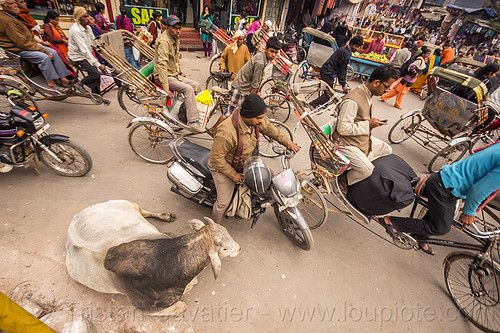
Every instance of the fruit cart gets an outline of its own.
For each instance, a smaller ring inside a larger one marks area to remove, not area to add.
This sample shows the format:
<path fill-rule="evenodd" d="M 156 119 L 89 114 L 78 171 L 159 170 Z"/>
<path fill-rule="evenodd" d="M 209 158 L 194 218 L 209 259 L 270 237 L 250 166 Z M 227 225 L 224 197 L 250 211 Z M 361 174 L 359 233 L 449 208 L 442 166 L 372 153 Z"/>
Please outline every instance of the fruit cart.
<path fill-rule="evenodd" d="M 384 36 L 385 43 L 384 52 L 385 54 L 392 55 L 396 50 L 401 48 L 403 44 L 405 37 L 400 35 L 385 33 Z M 353 26 L 349 26 L 349 28 L 353 33 L 354 35 L 362 37 L 364 41 L 364 45 L 362 50 L 365 50 L 369 43 L 372 41 L 373 37 L 378 37 L 383 32 L 368 29 L 360 28 Z"/>
<path fill-rule="evenodd" d="M 354 76 L 359 76 L 363 80 L 367 80 L 374 70 L 381 65 L 387 62 L 379 61 L 371 59 L 367 59 L 360 56 L 356 57 L 354 53 L 350 59 L 350 65 L 352 68 Z"/>

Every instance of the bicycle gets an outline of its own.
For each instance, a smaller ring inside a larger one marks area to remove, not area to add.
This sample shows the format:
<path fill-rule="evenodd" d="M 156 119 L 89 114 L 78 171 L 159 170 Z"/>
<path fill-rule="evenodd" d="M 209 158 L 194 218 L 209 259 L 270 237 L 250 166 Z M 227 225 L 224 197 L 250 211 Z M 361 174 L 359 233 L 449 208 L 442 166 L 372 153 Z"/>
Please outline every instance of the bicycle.
<path fill-rule="evenodd" d="M 475 242 L 460 242 L 447 239 L 418 237 L 403 233 L 402 242 L 394 240 L 394 244 L 401 248 L 419 250 L 418 243 L 423 242 L 429 244 L 464 249 L 469 251 L 452 252 L 444 259 L 444 276 L 447 289 L 454 303 L 468 320 L 485 332 L 500 332 L 500 277 L 500 265 L 498 261 L 500 256 L 500 214 L 500 198 L 498 197 L 488 203 L 480 212 L 474 224 L 464 229 L 464 233 L 472 238 Z M 411 211 L 411 217 L 422 218 L 428 209 L 428 204 L 424 197 L 417 196 Z M 455 220 L 452 225 L 460 230 L 463 224 Z M 418 206 L 423 206 L 417 215 L 416 213 Z"/>
<path fill-rule="evenodd" d="M 207 129 L 211 128 L 209 124 L 213 116 L 218 111 L 222 114 L 226 114 L 230 98 L 229 90 L 214 86 L 212 90 L 212 103 L 202 114 L 200 121 L 201 125 L 208 130 L 202 133 L 193 131 L 180 119 L 185 111 L 181 98 L 176 98 L 170 107 L 165 107 L 166 102 L 161 99 L 153 99 L 149 101 L 145 101 L 143 105 L 144 116 L 139 117 L 132 119 L 127 127 L 130 127 L 128 138 L 129 144 L 134 152 L 139 156 L 145 160 L 152 163 L 163 164 L 167 163 L 174 157 L 168 145 L 169 141 L 180 136 L 190 136 L 199 134 L 208 133 L 212 138 L 213 134 Z M 261 134 L 259 143 L 260 151 L 260 155 L 268 157 L 276 157 L 278 155 L 272 151 L 273 147 L 279 145 L 277 142 Z M 270 122 L 277 127 L 283 132 L 293 141 L 293 135 L 291 130 L 284 124 L 270 118 Z M 180 130 L 186 131 L 180 135 Z"/>
<path fill-rule="evenodd" d="M 217 72 L 213 73 L 207 78 L 206 83 L 206 89 L 208 90 L 212 90 L 212 87 L 215 86 L 226 89 L 228 89 L 229 84 L 228 83 L 229 79 L 234 78 L 236 75 L 236 73 L 224 70 Z"/>

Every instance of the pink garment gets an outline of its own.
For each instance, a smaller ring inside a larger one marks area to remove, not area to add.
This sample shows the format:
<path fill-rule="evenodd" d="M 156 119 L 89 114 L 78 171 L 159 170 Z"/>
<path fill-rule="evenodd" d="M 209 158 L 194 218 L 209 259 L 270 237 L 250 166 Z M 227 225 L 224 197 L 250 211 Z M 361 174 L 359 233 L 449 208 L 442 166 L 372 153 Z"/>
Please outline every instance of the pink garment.
<path fill-rule="evenodd" d="M 126 30 L 133 33 L 134 31 L 133 26 L 130 19 L 126 16 L 118 15 L 115 21 L 116 28 Z"/>
<path fill-rule="evenodd" d="M 250 26 L 248 31 L 247 34 L 247 35 L 251 33 L 255 33 L 255 31 L 256 31 L 260 28 L 260 24 L 259 21 L 255 20 Z"/>
<path fill-rule="evenodd" d="M 366 53 L 374 52 L 375 53 L 382 54 L 385 44 L 384 40 L 373 39 L 372 41 L 365 52 Z"/>

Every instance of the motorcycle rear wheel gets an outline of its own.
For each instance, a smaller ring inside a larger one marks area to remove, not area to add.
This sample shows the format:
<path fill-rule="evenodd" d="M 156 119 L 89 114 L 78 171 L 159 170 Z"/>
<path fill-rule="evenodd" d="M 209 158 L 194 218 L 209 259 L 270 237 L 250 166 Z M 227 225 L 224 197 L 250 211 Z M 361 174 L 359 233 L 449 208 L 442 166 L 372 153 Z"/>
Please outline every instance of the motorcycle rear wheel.
<path fill-rule="evenodd" d="M 44 150 L 41 150 L 38 155 L 43 164 L 57 173 L 63 176 L 74 177 L 82 176 L 88 173 L 92 167 L 92 160 L 89 154 L 82 148 L 68 140 L 64 142 L 59 142 L 51 144 L 48 148 L 63 162 L 61 163 L 56 160 L 48 153 Z"/>
<path fill-rule="evenodd" d="M 310 228 L 302 229 L 298 228 L 293 217 L 289 213 L 286 209 L 280 212 L 277 204 L 273 203 L 274 212 L 277 219 L 282 229 L 289 239 L 297 246 L 304 250 L 310 250 L 314 246 L 314 242 L 312 234 Z"/>

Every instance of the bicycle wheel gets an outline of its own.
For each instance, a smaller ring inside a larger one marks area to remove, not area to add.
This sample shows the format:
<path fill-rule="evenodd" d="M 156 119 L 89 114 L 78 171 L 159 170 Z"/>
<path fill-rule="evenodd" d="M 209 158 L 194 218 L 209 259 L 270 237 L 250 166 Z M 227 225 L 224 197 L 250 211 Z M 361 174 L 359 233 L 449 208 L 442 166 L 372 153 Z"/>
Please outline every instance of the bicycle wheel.
<path fill-rule="evenodd" d="M 263 98 L 263 100 L 267 106 L 267 111 L 266 116 L 271 119 L 284 123 L 288 120 L 290 115 L 291 109 L 290 103 L 286 99 L 286 97 L 280 94 L 272 94 Z"/>
<path fill-rule="evenodd" d="M 488 137 L 484 135 L 479 135 L 471 141 L 471 144 L 469 149 L 469 153 L 472 154 L 474 153 L 474 150 L 489 144 L 496 141 L 500 138 L 500 129 L 495 129 L 497 130 L 488 131 L 490 132 L 486 133 Z"/>
<path fill-rule="evenodd" d="M 307 58 L 307 51 L 302 47 L 297 47 L 297 63 L 301 63 L 303 61 Z"/>
<path fill-rule="evenodd" d="M 147 110 L 143 108 L 142 104 L 141 99 L 147 97 L 147 96 L 136 88 L 132 86 L 123 84 L 119 89 L 117 96 L 118 102 L 121 108 L 126 112 L 133 117 L 140 117 L 147 116 Z"/>
<path fill-rule="evenodd" d="M 160 164 L 167 163 L 173 156 L 168 144 L 170 140 L 176 137 L 176 135 L 171 133 L 161 126 L 160 126 L 153 122 L 141 122 L 133 126 L 130 130 L 128 136 L 129 143 L 133 151 L 140 157 L 149 162 Z"/>
<path fill-rule="evenodd" d="M 349 81 L 353 80 L 355 75 L 355 73 L 353 67 L 350 65 L 347 66 L 346 80 Z"/>
<path fill-rule="evenodd" d="M 297 83 L 306 81 L 317 80 L 318 78 L 318 73 L 308 64 L 307 60 L 305 60 L 301 63 L 300 63 L 298 67 L 293 76 L 292 81 L 293 83 Z"/>
<path fill-rule="evenodd" d="M 216 86 L 221 88 L 228 89 L 228 85 L 227 80 L 219 80 L 216 76 L 212 75 L 208 77 L 208 78 L 206 81 L 206 89 L 210 91 L 211 91 L 213 86 Z"/>
<path fill-rule="evenodd" d="M 396 144 L 401 143 L 410 138 L 417 130 L 420 125 L 422 119 L 420 115 L 414 113 L 414 115 L 404 118 L 399 119 L 391 128 L 388 135 L 388 139 L 391 143 Z"/>
<path fill-rule="evenodd" d="M 259 137 L 259 154 L 265 157 L 276 157 L 281 155 L 276 154 L 272 149 L 275 146 L 281 146 L 278 142 L 271 138 L 261 133 Z M 283 123 L 272 120 L 269 121 L 273 124 L 276 128 L 289 137 L 292 142 L 293 140 L 293 135 L 291 130 Z"/>
<path fill-rule="evenodd" d="M 261 84 L 259 88 L 259 92 L 261 93 L 261 97 L 265 98 L 264 97 L 269 95 L 272 94 L 278 93 L 278 91 L 275 82 L 276 82 L 273 78 L 269 78 Z"/>
<path fill-rule="evenodd" d="M 303 197 L 297 206 L 297 208 L 300 212 L 308 224 L 309 228 L 313 230 L 319 227 L 324 223 L 328 216 L 328 211 L 325 199 L 318 188 L 309 181 L 301 187 L 301 193 Z"/>
<path fill-rule="evenodd" d="M 500 281 L 500 268 L 498 264 L 487 259 L 482 262 L 478 255 L 466 252 L 452 253 L 445 260 L 444 275 L 447 289 L 453 301 L 465 317 L 473 323 L 477 327 L 486 332 L 500 332 L 500 293 L 499 289 Z"/>
<path fill-rule="evenodd" d="M 274 212 L 277 219 L 282 229 L 290 240 L 299 247 L 304 250 L 310 250 L 314 246 L 314 242 L 310 228 L 305 229 L 301 229 L 296 225 L 295 220 L 288 211 L 287 209 L 280 212 L 277 204 L 273 203 Z"/>
<path fill-rule="evenodd" d="M 221 71 L 220 65 L 221 53 L 214 58 L 212 60 L 210 64 L 209 71 L 210 75 Z"/>
<path fill-rule="evenodd" d="M 461 159 L 466 153 L 469 150 L 470 142 L 461 142 L 459 143 L 445 148 L 440 151 L 433 157 L 428 166 L 428 171 L 431 173 L 435 172 L 439 172 L 444 165 L 449 165 Z"/>
<path fill-rule="evenodd" d="M 35 107 L 38 111 L 38 105 L 35 100 L 36 99 L 27 92 L 24 88 L 17 84 L 13 83 L 8 83 L 4 81 L 0 83 L 0 87 L 6 88 L 8 90 L 16 90 L 22 94 L 15 100 L 26 105 Z M 0 112 L 4 113 L 8 113 L 11 108 L 11 104 L 10 103 L 5 95 L 1 95 L 0 102 Z"/>

